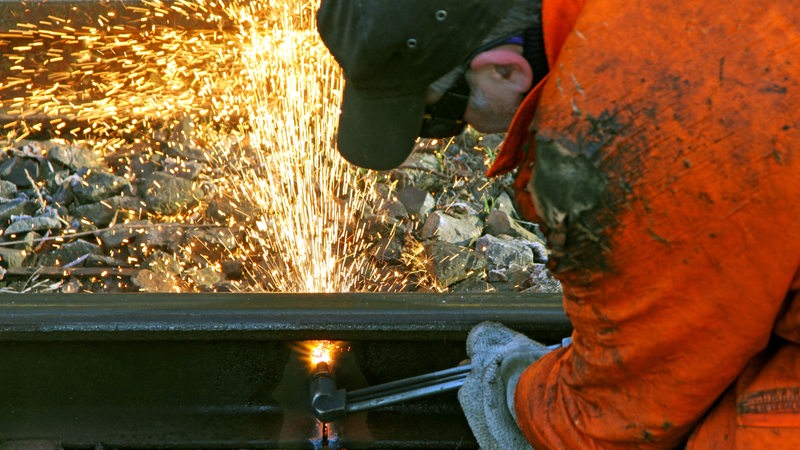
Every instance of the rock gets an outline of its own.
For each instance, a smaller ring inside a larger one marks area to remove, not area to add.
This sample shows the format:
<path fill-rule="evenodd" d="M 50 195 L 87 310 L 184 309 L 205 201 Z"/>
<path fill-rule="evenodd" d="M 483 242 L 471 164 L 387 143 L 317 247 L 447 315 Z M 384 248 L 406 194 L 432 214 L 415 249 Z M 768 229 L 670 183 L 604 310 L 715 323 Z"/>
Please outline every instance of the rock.
<path fill-rule="evenodd" d="M 111 256 L 95 254 L 89 254 L 83 265 L 86 267 L 127 267 L 131 266 L 127 262 L 119 260 Z"/>
<path fill-rule="evenodd" d="M 509 235 L 507 236 L 517 237 L 530 242 L 535 242 L 544 245 L 542 239 L 535 233 L 530 231 L 511 217 L 508 213 L 498 209 L 493 209 L 489 214 L 486 220 L 485 232 L 494 236 Z"/>
<path fill-rule="evenodd" d="M 80 145 L 72 145 L 65 143 L 59 145 L 54 139 L 47 146 L 47 151 L 46 155 L 48 160 L 55 161 L 73 170 L 87 169 L 100 170 L 103 166 L 103 158 L 100 152 Z"/>
<path fill-rule="evenodd" d="M 15 248 L 20 248 L 25 250 L 31 253 L 35 247 L 39 244 L 42 235 L 36 232 L 31 232 L 25 234 L 23 238 L 18 240 L 18 244 L 15 245 Z"/>
<path fill-rule="evenodd" d="M 118 210 L 107 203 L 103 202 L 97 202 L 99 203 L 94 203 L 79 205 L 73 205 L 69 210 L 72 215 L 83 219 L 98 227 L 107 227 L 117 214 Z"/>
<path fill-rule="evenodd" d="M 36 211 L 37 205 L 35 201 L 23 197 L 19 197 L 6 201 L 0 201 L 0 222 L 4 222 L 10 220 L 12 216 L 32 215 Z"/>
<path fill-rule="evenodd" d="M 483 257 L 477 254 L 470 249 L 446 242 L 433 241 L 425 245 L 425 253 L 429 258 L 430 264 L 428 270 L 433 275 L 440 285 L 446 287 L 468 278 L 482 272 L 487 265 Z"/>
<path fill-rule="evenodd" d="M 239 291 L 236 284 L 226 280 L 223 280 L 213 286 L 213 292 L 224 293 L 231 293 Z"/>
<path fill-rule="evenodd" d="M 496 269 L 491 269 L 487 271 L 487 278 L 489 282 L 496 283 L 504 283 L 508 282 L 509 276 L 508 278 L 507 268 L 494 268 Z"/>
<path fill-rule="evenodd" d="M 530 267 L 533 265 L 521 265 L 514 263 L 510 263 L 508 270 L 508 281 L 514 291 L 523 291 L 531 286 L 531 272 Z"/>
<path fill-rule="evenodd" d="M 403 221 L 399 219 L 382 214 L 364 214 L 358 224 L 364 231 L 367 236 L 382 236 L 391 234 L 392 230 L 403 228 Z M 347 224 L 348 229 L 352 229 L 353 223 Z M 402 230 L 395 234 L 402 234 Z"/>
<path fill-rule="evenodd" d="M 403 164 L 400 171 L 406 178 L 405 186 L 414 186 L 418 189 L 428 192 L 437 192 L 442 190 L 444 182 L 440 160 L 434 154 L 421 152 L 414 152 L 410 156 Z"/>
<path fill-rule="evenodd" d="M 175 276 L 180 275 L 181 271 L 181 265 L 177 258 L 174 255 L 158 250 L 148 257 L 142 265 L 142 267 L 157 273 L 163 273 Z"/>
<path fill-rule="evenodd" d="M 455 217 L 440 211 L 433 211 L 427 218 L 420 234 L 423 240 L 431 240 L 433 239 L 457 245 L 468 245 L 477 238 L 481 236 L 481 232 L 482 224 L 478 218 L 474 216 Z"/>
<path fill-rule="evenodd" d="M 545 244 L 541 242 L 537 241 L 528 241 L 527 244 L 532 251 L 534 255 L 534 259 L 536 263 L 546 263 L 549 259 L 549 252 Z"/>
<path fill-rule="evenodd" d="M 529 268 L 531 269 L 530 280 L 531 287 L 524 291 L 526 292 L 545 293 L 562 293 L 562 288 L 560 282 L 552 276 L 552 275 L 546 268 L 545 264 L 535 264 Z"/>
<path fill-rule="evenodd" d="M 523 267 L 534 264 L 534 256 L 532 251 L 526 241 L 499 238 L 491 235 L 483 235 L 475 242 L 475 252 L 484 256 L 487 262 L 487 268 L 490 270 L 501 268 L 506 268 L 513 264 L 517 264 Z"/>
<path fill-rule="evenodd" d="M 206 158 L 205 147 L 190 118 L 173 121 L 140 140 L 109 150 L 91 150 L 84 144 L 72 144 L 59 140 L 7 144 L 11 150 L 0 156 L 0 167 L 21 185 L 0 178 L 0 229 L 12 220 L 23 229 L 22 235 L 4 236 L 16 241 L 5 249 L 10 256 L 0 255 L 0 267 L 14 257 L 14 264 L 26 264 L 36 250 L 42 261 L 52 258 L 63 264 L 79 259 L 87 267 L 126 267 L 142 264 L 135 283 L 124 277 L 107 277 L 89 281 L 56 278 L 49 286 L 61 281 L 60 292 L 139 290 L 157 292 L 185 290 L 273 290 L 273 286 L 247 274 L 264 273 L 276 266 L 251 258 L 257 249 L 240 248 L 246 228 L 255 229 L 255 220 L 277 220 L 263 215 L 263 207 L 239 192 L 223 192 L 230 185 L 217 181 L 230 175 L 230 168 Z M 368 258 L 377 265 L 362 273 L 375 283 L 368 288 L 380 291 L 478 292 L 519 290 L 541 291 L 561 289 L 544 267 L 548 254 L 536 225 L 520 220 L 509 195 L 513 174 L 505 175 L 489 180 L 482 176 L 502 136 L 467 132 L 447 143 L 424 144 L 398 169 L 378 176 L 377 195 L 386 203 L 372 202 L 355 216 L 338 219 L 344 228 L 363 227 L 363 238 L 371 243 Z M 72 232 L 94 232 L 103 248 L 101 254 L 88 253 L 57 257 L 58 251 L 37 239 L 46 233 L 58 237 L 66 227 Z M 501 251 L 486 253 L 492 264 L 474 248 L 482 233 L 515 243 L 513 249 L 526 257 L 497 256 Z M 230 155 L 243 154 L 246 161 L 257 161 L 257 156 L 244 137 L 230 137 Z M 164 220 L 183 224 L 156 223 L 161 215 L 177 215 Z M 38 226 L 45 220 L 62 231 Z M 151 221 L 121 223 L 149 216 Z M 26 168 L 38 184 L 31 187 Z M 422 263 L 429 264 L 430 273 L 419 269 Z M 97 230 L 112 223 L 118 224 L 110 230 Z M 207 228 L 208 223 L 219 224 L 219 228 Z M 198 202 L 212 198 L 206 206 Z M 104 188 L 110 180 L 113 189 Z M 30 289 L 22 282 L 19 289 Z"/>
<path fill-rule="evenodd" d="M 37 161 L 29 158 L 13 157 L 0 164 L 0 178 L 10 182 L 19 187 L 27 188 L 32 186 L 31 180 L 37 180 L 39 176 L 39 165 Z"/>
<path fill-rule="evenodd" d="M 146 204 L 149 211 L 162 214 L 173 215 L 185 209 L 196 205 L 203 196 L 202 191 L 194 185 L 192 181 L 162 172 L 158 172 L 145 179 L 140 185 L 143 189 L 142 196 Z"/>
<path fill-rule="evenodd" d="M 32 231 L 58 230 L 62 227 L 62 223 L 58 219 L 45 216 L 39 216 L 35 217 L 24 217 L 14 221 L 4 230 L 4 235 L 15 235 Z"/>
<path fill-rule="evenodd" d="M 129 278 L 116 276 L 107 276 L 93 281 L 87 290 L 90 292 L 104 292 L 108 293 L 129 292 L 136 292 L 140 289 L 128 280 L 131 280 Z"/>
<path fill-rule="evenodd" d="M 142 212 L 143 208 L 140 203 L 140 199 L 127 196 L 114 196 L 100 202 L 78 205 L 74 205 L 69 208 L 70 213 L 74 216 L 85 220 L 97 227 L 107 227 L 112 221 L 123 222 L 132 219 L 137 216 Z"/>
<path fill-rule="evenodd" d="M 498 292 L 520 292 L 530 287 L 530 277 L 531 273 L 530 268 L 513 263 L 508 267 L 495 269 L 488 271 L 487 277 Z"/>
<path fill-rule="evenodd" d="M 51 201 L 61 206 L 70 206 L 74 202 L 75 198 L 72 188 L 72 183 L 68 182 L 63 182 L 65 183 L 60 184 L 51 197 Z"/>
<path fill-rule="evenodd" d="M 48 208 L 51 208 L 55 213 L 53 217 L 63 218 L 65 222 L 70 216 L 69 209 L 55 203 L 45 200 L 45 202 L 49 204 Z M 66 228 L 69 228 L 72 222 L 70 222 L 70 225 L 65 225 Z M 72 219 L 74 220 L 74 216 Z"/>
<path fill-rule="evenodd" d="M 9 181 L 5 180 L 0 180 L 0 198 L 8 199 L 16 196 L 17 192 L 17 186 L 13 183 Z"/>
<path fill-rule="evenodd" d="M 223 281 L 222 275 L 212 268 L 208 267 L 204 267 L 194 271 L 189 274 L 191 279 L 196 285 L 205 290 L 212 290 L 215 285 Z"/>
<path fill-rule="evenodd" d="M 495 198 L 493 205 L 493 209 L 504 213 L 512 217 L 518 217 L 514 202 L 507 192 L 503 192 Z"/>
<path fill-rule="evenodd" d="M 133 221 L 123 224 L 118 224 L 108 229 L 102 231 L 99 235 L 103 247 L 107 249 L 118 248 L 124 245 L 130 245 L 136 237 L 150 232 L 149 221 Z"/>
<path fill-rule="evenodd" d="M 162 165 L 160 162 L 161 156 L 157 154 L 150 154 L 151 150 L 145 145 L 141 143 L 139 144 L 134 144 L 133 151 L 136 156 L 131 157 L 127 169 L 138 179 L 142 179 L 150 176 L 162 170 Z"/>
<path fill-rule="evenodd" d="M 29 253 L 24 250 L 4 247 L 0 247 L 0 265 L 5 268 L 15 268 L 22 267 L 25 260 Z"/>
<path fill-rule="evenodd" d="M 473 216 L 477 216 L 478 212 L 473 206 L 466 202 L 451 202 L 444 211 L 448 214 L 456 217 Z"/>
<path fill-rule="evenodd" d="M 172 175 L 190 180 L 195 180 L 205 167 L 205 164 L 197 161 L 192 161 L 178 160 L 171 158 L 167 158 L 164 162 L 164 171 Z"/>
<path fill-rule="evenodd" d="M 231 229 L 224 227 L 209 228 L 189 229 L 187 233 L 187 239 L 198 243 L 200 248 L 204 249 L 201 253 L 211 252 L 219 254 L 224 251 L 230 251 L 236 249 L 239 243 Z"/>
<path fill-rule="evenodd" d="M 85 256 L 92 255 L 102 255 L 102 250 L 100 246 L 84 240 L 79 239 L 72 242 L 65 243 L 60 246 L 55 248 L 49 252 L 39 256 L 37 263 L 43 266 L 63 266 L 74 262 Z M 85 260 L 75 265 L 79 267 L 84 265 Z"/>
<path fill-rule="evenodd" d="M 121 177 L 105 172 L 91 171 L 84 179 L 81 183 L 77 183 L 72 186 L 73 193 L 78 200 L 83 203 L 91 203 L 98 202 L 120 193 L 131 183 L 125 178 Z"/>
<path fill-rule="evenodd" d="M 492 235 L 497 236 L 505 234 L 510 236 L 513 232 L 512 227 L 512 219 L 507 213 L 496 209 L 493 209 L 489 214 L 486 220 L 485 232 Z"/>
<path fill-rule="evenodd" d="M 135 215 L 140 216 L 144 214 L 146 208 L 142 201 L 142 199 L 138 197 L 134 197 L 126 195 L 120 195 L 118 196 L 113 196 L 105 200 L 105 202 L 120 211 L 127 211 Z"/>
<path fill-rule="evenodd" d="M 403 203 L 399 201 L 388 201 L 382 205 L 381 211 L 382 211 L 389 217 L 399 219 L 408 218 L 409 214 L 405 207 Z"/>
<path fill-rule="evenodd" d="M 81 218 L 81 219 L 74 218 L 70 222 L 70 229 L 80 233 L 96 233 L 101 229 L 89 221 Z"/>
<path fill-rule="evenodd" d="M 256 214 L 252 205 L 248 204 L 238 204 L 228 200 L 215 199 L 209 202 L 206 212 L 206 216 L 214 220 L 218 223 L 227 225 L 231 225 L 235 223 L 250 223 Z"/>
<path fill-rule="evenodd" d="M 171 131 L 167 144 L 167 153 L 183 159 L 204 161 L 206 158 L 205 152 L 198 147 L 195 137 L 194 127 L 194 123 L 191 117 L 186 117 L 174 126 Z"/>
<path fill-rule="evenodd" d="M 486 292 L 487 293 L 496 292 L 496 288 L 491 284 L 485 281 L 479 276 L 473 276 L 463 281 L 457 283 L 450 286 L 450 291 L 460 293 Z"/>
<path fill-rule="evenodd" d="M 221 268 L 225 277 L 229 280 L 241 280 L 244 276 L 244 263 L 240 261 L 236 260 L 226 260 L 221 262 Z"/>
<path fill-rule="evenodd" d="M 160 249 L 170 253 L 178 253 L 183 245 L 187 242 L 187 238 L 185 230 L 181 227 L 177 226 L 171 226 L 168 224 L 154 225 L 147 228 L 144 232 L 137 235 L 135 239 L 135 245 L 141 248 L 156 249 Z"/>
<path fill-rule="evenodd" d="M 61 287 L 61 293 L 69 294 L 78 293 L 82 291 L 83 287 L 81 283 L 77 278 L 72 277 L 64 283 Z"/>
<path fill-rule="evenodd" d="M 170 275 L 165 273 L 157 273 L 147 269 L 142 269 L 131 277 L 131 281 L 140 291 L 147 292 L 181 292 L 186 285 Z"/>
<path fill-rule="evenodd" d="M 402 202 L 411 218 L 421 220 L 425 218 L 428 213 L 434 209 L 435 205 L 435 200 L 428 192 L 417 188 L 413 186 L 408 186 L 398 190 L 396 194 L 399 201 Z"/>
<path fill-rule="evenodd" d="M 403 252 L 403 244 L 397 236 L 385 235 L 373 244 L 371 251 L 374 258 L 378 261 L 392 263 L 400 263 Z"/>
<path fill-rule="evenodd" d="M 452 158 L 447 159 L 446 165 L 452 176 L 460 178 L 470 178 L 474 176 L 475 172 L 474 168 L 470 165 L 470 158 L 466 156 L 463 152 L 459 152 Z"/>
<path fill-rule="evenodd" d="M 44 181 L 44 184 L 40 183 L 36 186 L 40 189 L 46 190 L 45 195 L 49 192 L 57 189 L 60 180 L 69 176 L 70 174 L 69 170 L 64 168 L 60 163 L 47 160 L 42 160 L 38 162 L 39 166 L 39 175 L 37 181 Z"/>

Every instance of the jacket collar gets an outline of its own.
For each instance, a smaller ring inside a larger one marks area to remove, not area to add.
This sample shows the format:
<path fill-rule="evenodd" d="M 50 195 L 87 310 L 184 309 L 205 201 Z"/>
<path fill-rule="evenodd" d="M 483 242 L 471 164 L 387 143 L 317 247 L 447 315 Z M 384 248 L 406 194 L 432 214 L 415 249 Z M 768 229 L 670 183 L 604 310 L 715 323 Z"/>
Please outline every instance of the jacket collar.
<path fill-rule="evenodd" d="M 523 161 L 524 153 L 524 145 L 528 138 L 530 125 L 533 120 L 543 89 L 550 76 L 549 70 L 536 84 L 532 90 L 527 94 L 512 120 L 510 127 L 494 162 L 487 172 L 486 176 L 494 176 L 506 173 L 516 168 Z M 554 67 L 556 60 L 584 5 L 585 0 L 543 0 L 541 17 L 543 46 L 546 57 L 547 67 Z"/>

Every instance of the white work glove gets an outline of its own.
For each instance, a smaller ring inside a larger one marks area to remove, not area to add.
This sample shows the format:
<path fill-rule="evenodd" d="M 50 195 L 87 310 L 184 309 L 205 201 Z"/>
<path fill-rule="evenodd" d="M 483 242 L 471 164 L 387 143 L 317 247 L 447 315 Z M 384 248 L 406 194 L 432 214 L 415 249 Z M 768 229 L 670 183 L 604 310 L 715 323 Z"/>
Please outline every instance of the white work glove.
<path fill-rule="evenodd" d="M 551 350 L 521 334 L 494 322 L 483 322 L 474 327 L 467 338 L 467 353 L 471 360 L 472 368 L 458 392 L 458 398 L 471 429 L 481 448 L 485 450 L 502 450 L 533 449 L 520 430 L 515 417 L 513 401 L 515 389 L 521 373 L 531 364 Z"/>

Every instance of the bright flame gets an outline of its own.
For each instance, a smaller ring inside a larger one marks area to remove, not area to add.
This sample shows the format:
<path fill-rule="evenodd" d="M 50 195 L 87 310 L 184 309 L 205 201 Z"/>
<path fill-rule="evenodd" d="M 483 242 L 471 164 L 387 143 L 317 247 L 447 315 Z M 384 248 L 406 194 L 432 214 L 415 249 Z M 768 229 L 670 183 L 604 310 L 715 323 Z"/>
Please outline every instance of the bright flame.
<path fill-rule="evenodd" d="M 309 341 L 306 343 L 307 347 L 308 355 L 309 360 L 312 366 L 316 366 L 318 364 L 323 362 L 329 364 L 333 361 L 334 355 L 340 351 L 342 351 L 342 347 L 341 343 L 327 340 L 322 340 L 318 341 Z"/>

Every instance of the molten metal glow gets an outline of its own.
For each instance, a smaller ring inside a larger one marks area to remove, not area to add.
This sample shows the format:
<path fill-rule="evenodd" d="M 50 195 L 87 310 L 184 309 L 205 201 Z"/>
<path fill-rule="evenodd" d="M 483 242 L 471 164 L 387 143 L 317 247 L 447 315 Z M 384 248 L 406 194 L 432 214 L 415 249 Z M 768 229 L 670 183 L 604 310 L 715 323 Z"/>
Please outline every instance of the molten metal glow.
<path fill-rule="evenodd" d="M 319 0 L 144 0 L 139 5 L 124 7 L 125 21 L 115 11 L 99 16 L 92 26 L 76 26 L 69 17 L 51 17 L 38 23 L 22 23 L 5 35 L 13 50 L 0 46 L 15 76 L 0 81 L 0 90 L 22 90 L 26 93 L 0 104 L 0 109 L 20 119 L 6 127 L 8 140 L 20 140 L 39 127 L 31 118 L 44 115 L 63 136 L 81 135 L 109 159 L 123 161 L 118 167 L 130 167 L 133 158 L 161 162 L 172 158 L 179 167 L 185 162 L 179 157 L 165 157 L 153 141 L 175 140 L 180 148 L 202 153 L 208 166 L 197 182 L 205 201 L 226 203 L 223 252 L 194 243 L 183 248 L 184 281 L 190 281 L 191 268 L 219 270 L 221 259 L 243 262 L 247 290 L 293 292 L 401 291 L 407 287 L 406 274 L 376 268 L 369 255 L 376 249 L 366 237 L 364 218 L 378 206 L 378 173 L 360 171 L 349 165 L 335 151 L 335 134 L 343 84 L 341 72 L 315 31 L 314 17 Z M 162 222 L 173 221 L 188 224 L 206 224 L 202 204 L 175 217 L 154 217 Z M 42 62 L 31 50 L 46 47 L 46 60 Z M 194 25 L 181 27 L 175 17 L 193 21 Z"/>
<path fill-rule="evenodd" d="M 342 350 L 341 343 L 325 340 L 319 341 L 307 341 L 307 347 L 308 357 L 312 367 L 322 362 L 329 364 L 333 361 L 335 354 Z"/>

